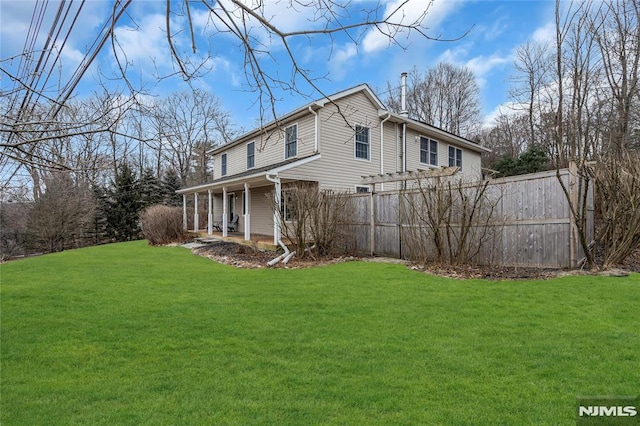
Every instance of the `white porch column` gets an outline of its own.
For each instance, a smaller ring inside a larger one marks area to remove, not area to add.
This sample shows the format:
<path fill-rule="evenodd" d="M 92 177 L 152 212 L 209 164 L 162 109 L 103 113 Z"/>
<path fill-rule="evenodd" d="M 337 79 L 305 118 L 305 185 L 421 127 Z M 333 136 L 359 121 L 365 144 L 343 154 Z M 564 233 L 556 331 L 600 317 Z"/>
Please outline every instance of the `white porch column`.
<path fill-rule="evenodd" d="M 222 235 L 223 237 L 227 237 L 228 228 L 227 227 L 228 220 L 227 215 L 227 211 L 228 207 L 227 206 L 228 202 L 227 197 L 227 188 L 223 186 L 223 203 L 222 226 Z"/>
<path fill-rule="evenodd" d="M 186 232 L 188 229 L 187 208 L 187 203 L 186 194 L 183 194 L 183 228 Z"/>
<path fill-rule="evenodd" d="M 245 212 L 244 219 L 244 239 L 248 241 L 250 238 L 250 192 L 248 183 L 244 183 L 244 208 Z"/>
<path fill-rule="evenodd" d="M 207 231 L 208 235 L 212 235 L 213 233 L 213 217 L 212 196 L 212 191 L 208 189 L 208 222 Z"/>
<path fill-rule="evenodd" d="M 274 221 L 274 245 L 278 246 L 278 242 L 281 238 L 280 211 L 282 210 L 281 202 L 282 204 L 281 189 L 281 183 L 279 179 L 275 183 L 275 192 L 276 210 L 274 210 L 273 223 Z"/>
<path fill-rule="evenodd" d="M 194 214 L 194 232 L 196 233 L 199 231 L 199 227 L 198 202 L 199 197 L 197 192 L 195 193 L 194 194 L 195 203 Z"/>

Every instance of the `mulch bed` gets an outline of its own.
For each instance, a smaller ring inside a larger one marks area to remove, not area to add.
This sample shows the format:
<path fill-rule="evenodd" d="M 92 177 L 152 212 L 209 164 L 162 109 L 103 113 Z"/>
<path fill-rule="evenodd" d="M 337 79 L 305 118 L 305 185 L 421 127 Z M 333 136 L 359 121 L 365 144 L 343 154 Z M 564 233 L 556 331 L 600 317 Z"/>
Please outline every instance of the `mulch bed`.
<path fill-rule="evenodd" d="M 268 267 L 267 263 L 276 257 L 281 253 L 268 250 L 262 250 L 252 246 L 232 242 L 222 241 L 209 244 L 205 246 L 193 249 L 195 254 L 217 261 L 217 262 L 241 268 L 247 268 L 251 269 Z M 355 258 L 351 256 L 317 260 L 309 259 L 303 259 L 293 256 L 286 265 L 280 262 L 273 266 L 273 268 L 281 268 L 296 269 L 317 266 L 325 264 L 336 263 L 354 260 Z"/>
<path fill-rule="evenodd" d="M 355 260 L 391 262 L 396 263 L 406 263 L 411 269 L 439 276 L 462 279 L 488 279 L 493 280 L 510 279 L 548 279 L 566 275 L 597 274 L 620 276 L 626 276 L 630 272 L 640 272 L 640 250 L 632 256 L 618 269 L 603 272 L 597 271 L 532 268 L 524 268 L 485 266 L 452 266 L 422 265 L 412 264 L 395 259 L 374 258 L 346 256 L 341 257 L 317 259 L 301 259 L 295 256 L 285 265 L 280 262 L 273 267 L 277 268 L 297 269 Z M 218 241 L 192 250 L 196 254 L 211 259 L 217 262 L 241 268 L 268 268 L 267 263 L 279 254 L 272 251 L 262 250 L 252 246 L 226 241 Z"/>

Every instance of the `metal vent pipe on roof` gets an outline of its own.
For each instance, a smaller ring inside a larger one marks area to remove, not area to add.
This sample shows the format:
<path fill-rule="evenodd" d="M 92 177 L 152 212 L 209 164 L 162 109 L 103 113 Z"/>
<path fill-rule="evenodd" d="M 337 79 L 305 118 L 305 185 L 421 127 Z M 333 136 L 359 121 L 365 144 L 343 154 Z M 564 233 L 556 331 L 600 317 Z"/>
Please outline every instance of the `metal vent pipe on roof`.
<path fill-rule="evenodd" d="M 401 75 L 401 110 L 400 114 L 405 117 L 408 117 L 408 114 L 406 102 L 406 86 L 407 74 L 408 73 L 404 72 Z"/>

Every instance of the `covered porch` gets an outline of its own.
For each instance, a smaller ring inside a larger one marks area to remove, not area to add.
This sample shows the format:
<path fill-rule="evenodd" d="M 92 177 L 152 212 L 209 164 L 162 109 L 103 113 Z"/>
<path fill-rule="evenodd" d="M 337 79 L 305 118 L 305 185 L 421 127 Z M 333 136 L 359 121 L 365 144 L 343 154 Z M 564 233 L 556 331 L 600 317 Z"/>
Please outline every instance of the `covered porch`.
<path fill-rule="evenodd" d="M 306 158 L 287 162 L 276 167 L 265 168 L 215 180 L 209 183 L 181 189 L 176 191 L 183 196 L 183 228 L 203 236 L 218 236 L 222 238 L 236 237 L 246 241 L 262 241 L 266 238 L 270 238 L 273 245 L 277 245 L 282 236 L 279 216 L 282 200 L 282 186 L 297 179 L 281 177 L 279 173 L 290 170 L 316 158 Z M 189 221 L 188 203 L 193 200 L 193 218 Z"/>

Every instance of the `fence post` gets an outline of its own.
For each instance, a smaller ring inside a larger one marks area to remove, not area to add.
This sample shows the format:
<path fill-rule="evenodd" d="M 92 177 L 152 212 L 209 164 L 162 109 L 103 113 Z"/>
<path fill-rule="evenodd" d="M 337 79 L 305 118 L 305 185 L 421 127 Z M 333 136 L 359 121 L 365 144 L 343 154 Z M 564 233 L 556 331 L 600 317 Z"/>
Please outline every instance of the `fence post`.
<path fill-rule="evenodd" d="M 578 259 L 578 254 L 577 252 L 579 244 L 578 237 L 578 232 L 576 220 L 570 209 L 569 213 L 570 219 L 570 230 L 569 234 L 570 252 L 570 267 L 573 268 L 577 267 Z M 569 199 L 570 206 L 574 206 L 577 208 L 579 199 L 578 186 L 578 173 L 576 161 L 570 161 L 568 169 L 569 191 L 570 201 Z"/>
<path fill-rule="evenodd" d="M 370 187 L 370 255 L 374 257 L 375 245 L 375 214 L 374 210 L 375 204 L 374 200 L 375 184 L 371 184 Z"/>

